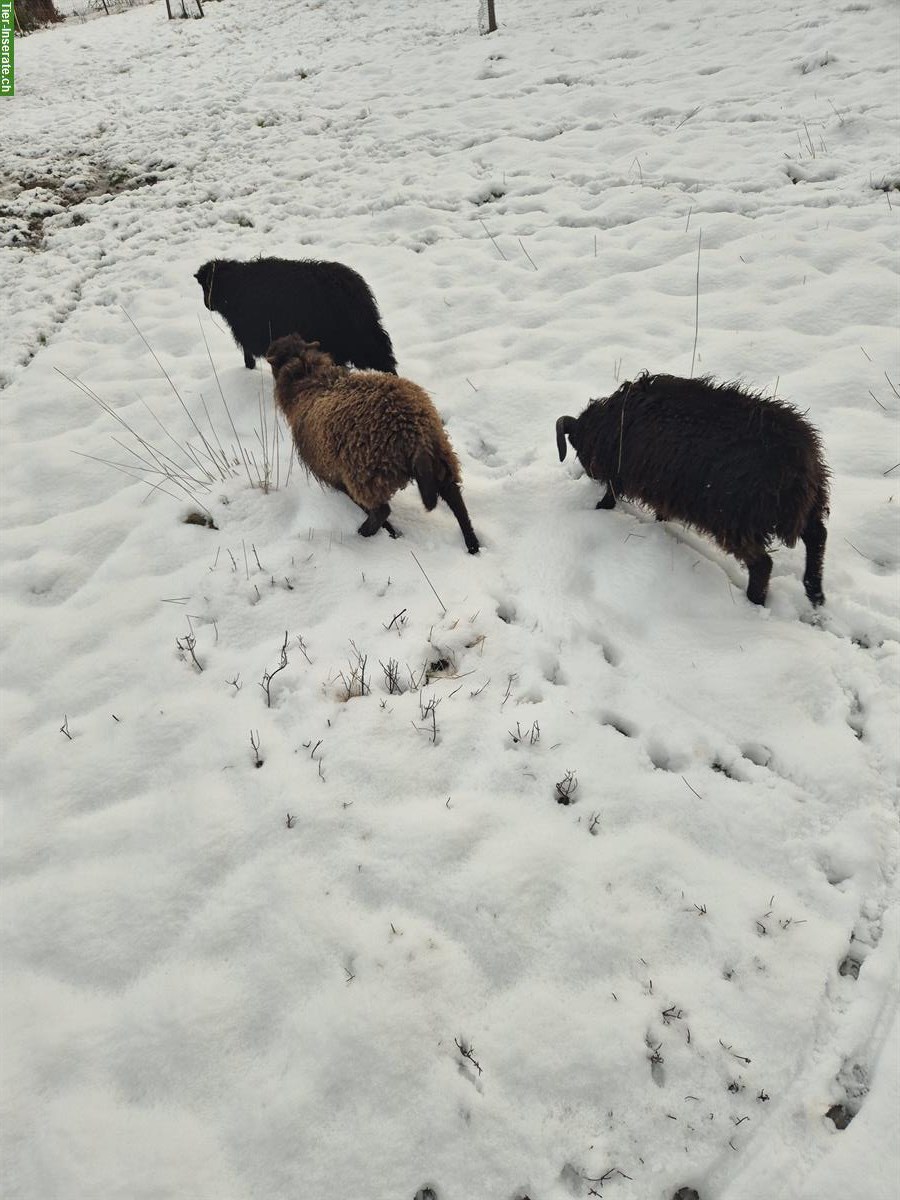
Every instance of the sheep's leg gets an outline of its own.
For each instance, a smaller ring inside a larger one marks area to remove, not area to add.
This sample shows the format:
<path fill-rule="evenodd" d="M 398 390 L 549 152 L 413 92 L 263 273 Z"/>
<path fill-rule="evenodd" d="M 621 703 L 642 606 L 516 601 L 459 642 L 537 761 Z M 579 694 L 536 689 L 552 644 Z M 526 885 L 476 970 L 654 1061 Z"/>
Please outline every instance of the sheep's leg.
<path fill-rule="evenodd" d="M 748 599 L 754 604 L 761 605 L 765 603 L 773 562 L 766 550 L 761 550 L 755 557 L 747 557 L 746 562 L 749 572 L 749 578 L 747 592 Z"/>
<path fill-rule="evenodd" d="M 245 367 L 252 370 L 255 369 L 255 357 L 245 348 L 243 348 L 244 363 Z"/>
<path fill-rule="evenodd" d="M 389 520 L 385 520 L 382 525 L 388 533 L 390 537 L 395 539 L 403 536 L 402 534 Z"/>
<path fill-rule="evenodd" d="M 458 522 L 467 548 L 470 554 L 478 553 L 480 545 L 471 523 L 469 515 L 458 485 L 454 480 L 446 480 L 438 483 L 438 493 L 451 509 Z"/>
<path fill-rule="evenodd" d="M 825 599 L 822 587 L 822 574 L 827 531 L 817 511 L 808 520 L 801 534 L 806 550 L 806 562 L 803 580 L 806 593 L 811 603 L 815 606 L 821 605 Z"/>
<path fill-rule="evenodd" d="M 399 537 L 398 532 L 389 521 L 390 507 L 386 502 L 375 508 L 367 511 L 367 518 L 357 531 L 366 538 L 372 536 L 384 526 L 391 537 Z"/>
<path fill-rule="evenodd" d="M 597 502 L 595 508 L 608 510 L 614 508 L 616 503 L 616 498 L 611 486 L 607 485 L 607 489 L 601 500 Z"/>

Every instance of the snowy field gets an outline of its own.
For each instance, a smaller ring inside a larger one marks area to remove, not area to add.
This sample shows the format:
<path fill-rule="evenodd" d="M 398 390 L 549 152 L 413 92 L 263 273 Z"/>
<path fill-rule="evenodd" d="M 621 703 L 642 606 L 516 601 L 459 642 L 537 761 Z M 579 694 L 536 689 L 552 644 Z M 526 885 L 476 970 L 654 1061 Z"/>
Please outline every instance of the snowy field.
<path fill-rule="evenodd" d="M 900 1195 L 897 836 L 900 501 L 898 281 L 900 214 L 900 14 L 890 0 L 664 2 L 497 0 L 500 31 L 478 37 L 476 0 L 209 0 L 204 21 L 167 22 L 163 3 L 38 33 L 16 43 L 17 95 L 3 106 L 2 579 L 3 1004 L 2 1191 L 7 1200 L 560 1200 L 895 1200 Z M 446 507 L 426 514 L 413 487 L 393 505 L 403 539 L 359 538 L 353 503 L 308 481 L 274 420 L 268 367 L 251 372 L 191 275 L 206 258 L 263 254 L 340 259 L 372 285 L 404 374 L 430 389 L 462 462 L 465 496 L 484 549 L 471 558 Z M 778 548 L 766 609 L 747 603 L 745 570 L 703 537 L 630 505 L 597 513 L 598 486 L 556 456 L 554 421 L 644 370 L 689 374 L 696 336 L 697 372 L 740 380 L 799 405 L 821 431 L 834 482 L 821 611 L 802 592 L 802 548 Z M 230 464 L 215 469 L 194 424 Z"/>

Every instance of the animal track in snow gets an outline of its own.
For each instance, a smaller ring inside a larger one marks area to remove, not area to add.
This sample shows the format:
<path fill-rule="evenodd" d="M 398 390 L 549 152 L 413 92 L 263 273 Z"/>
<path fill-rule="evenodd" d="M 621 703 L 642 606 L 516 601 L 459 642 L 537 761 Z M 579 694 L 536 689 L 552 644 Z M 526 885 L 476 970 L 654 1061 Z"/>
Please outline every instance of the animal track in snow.
<path fill-rule="evenodd" d="M 861 969 L 869 954 L 879 945 L 883 932 L 882 911 L 877 911 L 874 917 L 868 917 L 865 913 L 873 911 L 865 904 L 851 934 L 850 945 L 846 954 L 839 965 L 839 975 L 857 980 Z"/>
<path fill-rule="evenodd" d="M 849 712 L 846 719 L 848 725 L 852 730 L 857 739 L 863 740 L 865 727 L 863 718 L 864 712 L 861 702 L 857 693 L 855 691 L 850 694 L 852 695 Z"/>
<path fill-rule="evenodd" d="M 622 657 L 619 651 L 609 643 L 597 632 L 590 630 L 587 635 L 589 641 L 599 648 L 605 661 L 611 666 L 616 667 L 620 665 Z"/>
<path fill-rule="evenodd" d="M 691 757 L 683 752 L 670 750 L 659 741 L 651 738 L 647 745 L 647 752 L 654 768 L 677 773 L 682 772 L 687 766 Z"/>
<path fill-rule="evenodd" d="M 824 1116 L 832 1121 L 837 1129 L 842 1130 L 846 1128 L 858 1113 L 869 1090 L 868 1071 L 859 1061 L 846 1060 L 836 1078 L 846 1095 L 844 1100 L 831 1106 Z"/>
<path fill-rule="evenodd" d="M 768 768 L 772 761 L 772 751 L 761 743 L 747 743 L 741 749 L 741 754 L 748 760 L 758 766 Z"/>
<path fill-rule="evenodd" d="M 632 738 L 636 736 L 638 732 L 638 727 L 631 721 L 618 715 L 606 713 L 601 715 L 600 718 L 602 724 L 611 728 L 621 735 L 628 738 Z"/>
<path fill-rule="evenodd" d="M 801 74 L 807 74 L 811 71 L 825 67 L 836 61 L 835 57 L 827 51 L 823 51 L 809 56 L 796 64 Z"/>
<path fill-rule="evenodd" d="M 549 653 L 542 656 L 540 664 L 542 674 L 545 680 L 555 686 L 565 685 L 568 681 L 562 670 L 558 656 Z"/>
<path fill-rule="evenodd" d="M 738 782 L 747 782 L 746 777 L 736 772 L 733 766 L 725 763 L 720 757 L 716 757 L 710 764 L 710 769 L 715 772 L 723 775 L 729 779 Z"/>
<path fill-rule="evenodd" d="M 858 978 L 861 965 L 861 960 L 849 951 L 839 965 L 839 974 L 843 977 L 848 977 L 854 979 Z"/>
<path fill-rule="evenodd" d="M 829 863 L 823 865 L 823 869 L 827 882 L 833 886 L 838 886 L 844 883 L 852 877 L 852 872 L 846 872 L 839 868 Z"/>
<path fill-rule="evenodd" d="M 499 602 L 496 612 L 499 619 L 507 624 L 511 624 L 516 621 L 517 611 L 514 604 L 511 601 Z"/>

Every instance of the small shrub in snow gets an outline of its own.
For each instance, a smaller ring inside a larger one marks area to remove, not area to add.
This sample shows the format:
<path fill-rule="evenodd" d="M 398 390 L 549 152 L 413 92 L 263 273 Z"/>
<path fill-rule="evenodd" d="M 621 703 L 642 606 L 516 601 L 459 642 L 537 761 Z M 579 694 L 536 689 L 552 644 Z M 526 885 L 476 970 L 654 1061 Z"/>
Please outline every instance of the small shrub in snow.
<path fill-rule="evenodd" d="M 568 806 L 574 802 L 574 794 L 578 787 L 578 783 L 575 770 L 566 770 L 564 778 L 555 784 L 555 795 L 558 804 Z"/>

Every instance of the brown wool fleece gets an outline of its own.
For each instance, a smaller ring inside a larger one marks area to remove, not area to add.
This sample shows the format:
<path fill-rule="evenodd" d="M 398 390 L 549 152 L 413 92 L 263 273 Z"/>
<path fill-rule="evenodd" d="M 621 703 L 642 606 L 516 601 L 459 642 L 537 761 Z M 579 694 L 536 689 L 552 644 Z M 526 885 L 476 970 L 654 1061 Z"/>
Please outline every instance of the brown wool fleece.
<path fill-rule="evenodd" d="M 319 480 L 345 492 L 360 506 L 370 512 L 386 502 L 416 476 L 416 460 L 429 459 L 435 479 L 460 482 L 460 466 L 428 393 L 408 380 L 377 371 L 352 371 L 336 365 L 329 355 L 293 336 L 275 341 L 268 354 L 276 380 L 275 397 L 291 429 L 299 457 Z"/>

